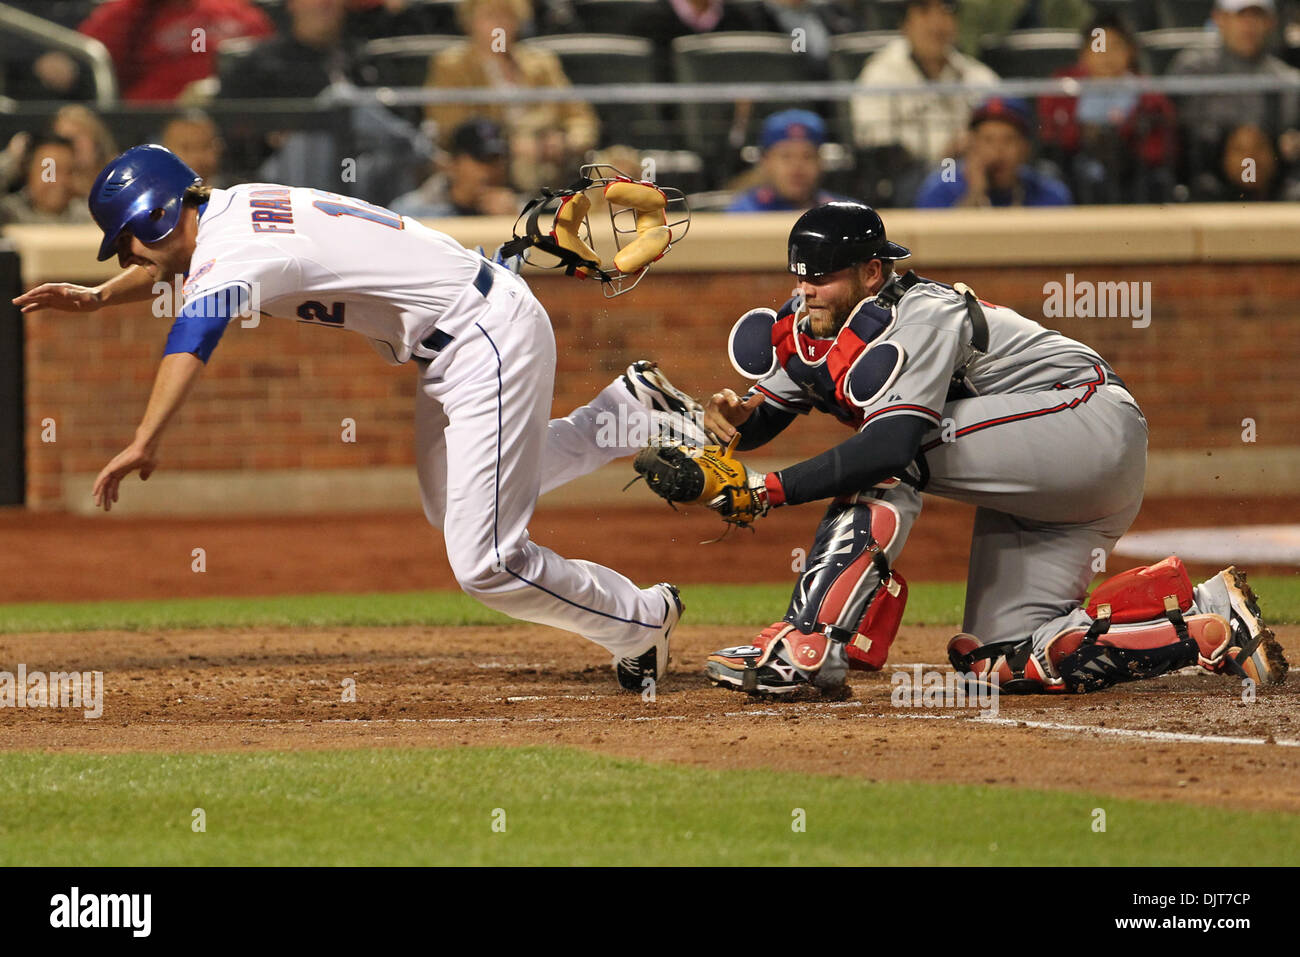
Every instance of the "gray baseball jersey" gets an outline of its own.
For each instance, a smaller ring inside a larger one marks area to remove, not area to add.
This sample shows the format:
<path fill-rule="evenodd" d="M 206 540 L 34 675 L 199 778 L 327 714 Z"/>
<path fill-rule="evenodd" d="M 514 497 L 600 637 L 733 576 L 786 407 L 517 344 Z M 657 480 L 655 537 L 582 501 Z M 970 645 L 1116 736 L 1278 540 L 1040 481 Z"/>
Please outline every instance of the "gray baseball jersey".
<path fill-rule="evenodd" d="M 1137 403 L 1096 351 L 1013 311 L 910 274 L 889 280 L 878 295 L 860 304 L 834 339 L 815 339 L 793 304 L 755 320 L 744 317 L 731 335 L 732 363 L 752 377 L 765 329 L 770 331 L 770 366 L 755 382 L 778 432 L 797 413 L 822 410 L 864 432 L 872 425 L 908 415 L 925 423 L 919 448 L 903 482 L 858 492 L 890 503 L 901 516 L 893 551 L 900 550 L 921 507 L 920 490 L 977 506 L 968 577 L 964 630 L 986 641 L 1016 638 L 1043 630 L 1077 609 L 1092 579 L 1140 508 L 1146 461 L 1146 424 Z M 869 459 L 872 446 L 851 440 L 842 448 Z M 796 480 L 800 465 L 779 474 Z M 819 476 L 832 471 L 815 459 Z"/>

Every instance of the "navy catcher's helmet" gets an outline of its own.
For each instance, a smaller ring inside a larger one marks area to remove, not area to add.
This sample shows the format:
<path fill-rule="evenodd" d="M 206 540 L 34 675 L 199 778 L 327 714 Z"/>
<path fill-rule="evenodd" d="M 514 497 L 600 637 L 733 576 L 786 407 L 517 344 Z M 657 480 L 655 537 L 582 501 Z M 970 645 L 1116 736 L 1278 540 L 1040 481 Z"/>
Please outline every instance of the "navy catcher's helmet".
<path fill-rule="evenodd" d="M 89 206 L 92 217 L 105 234 L 97 258 L 101 262 L 113 256 L 118 238 L 125 229 L 145 243 L 156 242 L 168 236 L 179 222 L 183 195 L 187 188 L 201 183 L 201 178 L 172 152 L 159 145 L 140 145 L 127 150 L 107 164 L 97 177 L 90 191 Z"/>
<path fill-rule="evenodd" d="M 833 202 L 809 209 L 796 222 L 790 234 L 788 245 L 789 271 L 802 278 L 817 278 L 872 259 L 895 260 L 910 257 L 910 250 L 887 239 L 883 222 L 874 209 L 863 204 L 852 202 Z"/>

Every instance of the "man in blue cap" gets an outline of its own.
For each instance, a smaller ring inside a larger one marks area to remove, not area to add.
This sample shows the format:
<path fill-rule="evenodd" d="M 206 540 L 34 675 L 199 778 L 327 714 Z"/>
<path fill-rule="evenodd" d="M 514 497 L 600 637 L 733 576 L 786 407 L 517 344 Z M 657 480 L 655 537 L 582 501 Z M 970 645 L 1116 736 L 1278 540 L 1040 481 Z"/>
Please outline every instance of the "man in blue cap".
<path fill-rule="evenodd" d="M 1066 184 L 1029 166 L 1035 120 L 1030 107 L 1022 99 L 993 97 L 982 103 L 971 116 L 969 141 L 962 161 L 945 160 L 921 185 L 914 203 L 919 208 L 1070 205 L 1074 201 Z"/>
<path fill-rule="evenodd" d="M 807 110 L 792 109 L 772 114 L 764 123 L 760 135 L 762 183 L 738 195 L 728 208 L 727 212 L 758 212 L 803 210 L 842 198 L 819 188 L 822 171 L 819 149 L 826 139 L 825 123 L 819 115 Z"/>

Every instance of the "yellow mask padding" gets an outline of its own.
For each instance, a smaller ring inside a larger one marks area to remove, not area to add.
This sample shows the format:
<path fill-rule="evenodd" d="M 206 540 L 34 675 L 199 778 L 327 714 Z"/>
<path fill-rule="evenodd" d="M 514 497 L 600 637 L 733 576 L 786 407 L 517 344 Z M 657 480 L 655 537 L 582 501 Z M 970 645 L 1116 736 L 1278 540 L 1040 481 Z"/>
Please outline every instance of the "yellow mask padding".
<path fill-rule="evenodd" d="M 620 250 L 614 257 L 614 264 L 623 274 L 631 274 L 637 272 L 661 256 L 668 247 L 672 237 L 670 229 L 664 225 L 657 225 L 645 230 L 641 229 L 638 220 L 638 237 Z"/>
<path fill-rule="evenodd" d="M 593 248 L 581 238 L 579 231 L 588 213 L 591 203 L 585 194 L 578 193 L 564 199 L 555 215 L 553 230 L 554 238 L 560 246 L 577 254 L 584 259 L 601 264 L 600 258 Z"/>

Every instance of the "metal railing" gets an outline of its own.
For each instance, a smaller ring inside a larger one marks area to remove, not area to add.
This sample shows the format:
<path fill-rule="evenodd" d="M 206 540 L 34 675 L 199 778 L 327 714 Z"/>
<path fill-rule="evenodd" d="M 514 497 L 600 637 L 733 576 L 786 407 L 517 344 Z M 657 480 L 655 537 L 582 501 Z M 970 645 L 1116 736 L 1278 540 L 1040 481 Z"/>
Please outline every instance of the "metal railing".
<path fill-rule="evenodd" d="M 64 53 L 88 66 L 95 91 L 95 102 L 100 108 L 110 107 L 118 103 L 118 86 L 112 59 L 106 47 L 99 41 L 50 21 L 0 2 L 0 31 L 14 34 L 26 40 Z"/>
<path fill-rule="evenodd" d="M 358 101 L 374 100 L 388 106 L 401 107 L 448 103 L 473 104 L 567 102 L 578 101 L 596 104 L 641 103 L 677 104 L 682 103 L 770 102 L 800 99 L 808 102 L 845 100 L 864 96 L 885 97 L 923 94 L 941 96 L 1001 95 L 1010 97 L 1073 96 L 1083 93 L 1150 92 L 1172 95 L 1201 95 L 1245 93 L 1300 92 L 1300 73 L 1293 77 L 1243 75 L 1187 76 L 1134 76 L 1121 79 L 1083 80 L 1072 78 L 1034 79 L 1005 79 L 993 84 L 929 83 L 923 85 L 864 85 L 851 81 L 776 82 L 770 83 L 702 83 L 573 85 L 566 87 L 515 87 L 506 96 L 497 88 L 376 88 L 354 87 L 346 94 Z"/>

